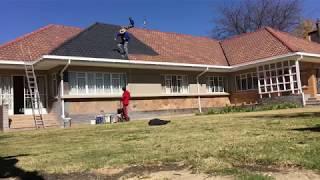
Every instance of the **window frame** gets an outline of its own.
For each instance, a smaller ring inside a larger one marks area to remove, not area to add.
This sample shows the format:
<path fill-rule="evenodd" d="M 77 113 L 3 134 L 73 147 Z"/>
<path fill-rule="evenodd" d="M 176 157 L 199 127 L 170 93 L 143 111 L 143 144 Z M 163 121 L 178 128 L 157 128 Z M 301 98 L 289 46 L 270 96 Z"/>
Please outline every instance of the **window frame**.
<path fill-rule="evenodd" d="M 163 91 L 161 91 L 165 94 L 188 94 L 190 91 L 188 79 L 188 75 L 176 74 L 165 74 L 160 76 L 163 76 L 163 80 L 164 82 L 160 83 L 164 86 L 162 87 Z M 181 88 L 180 86 L 181 92 L 178 92 L 178 88 L 176 93 L 175 91 L 174 93 L 173 78 L 174 76 L 176 81 L 175 85 L 176 84 L 177 86 L 179 79 L 181 82 Z M 167 82 L 170 82 L 170 86 L 168 89 Z"/>
<path fill-rule="evenodd" d="M 283 61 L 257 66 L 257 70 L 259 85 L 259 94 L 261 95 L 268 94 L 270 97 L 272 93 L 276 93 L 279 95 L 284 92 L 290 92 L 293 94 L 295 94 L 299 92 L 298 77 L 297 68 L 294 60 L 285 60 L 287 61 Z"/>
<path fill-rule="evenodd" d="M 208 76 L 207 77 L 207 92 L 210 93 L 222 93 L 226 92 L 226 78 L 225 76 L 217 75 L 210 75 Z M 217 78 L 217 83 L 219 84 L 215 85 L 215 78 Z M 219 88 L 222 88 L 222 91 L 220 91 L 219 92 Z M 218 90 L 218 91 L 216 91 L 216 87 Z M 210 86 L 213 85 L 212 87 Z M 212 85 L 211 83 L 212 81 Z"/>
<path fill-rule="evenodd" d="M 247 73 L 243 73 L 237 74 L 235 76 L 235 83 L 236 91 L 240 92 L 249 91 L 258 90 L 258 77 L 257 72 L 245 72 Z M 241 86 L 243 86 L 243 82 L 245 79 L 245 89 Z M 249 81 L 251 85 L 251 86 L 250 90 L 249 88 Z M 250 75 L 250 79 L 249 80 L 248 75 Z M 255 84 L 254 79 L 256 79 L 256 83 Z M 239 87 L 238 84 L 238 78 L 239 80 Z"/>
<path fill-rule="evenodd" d="M 90 71 L 68 71 L 68 80 L 70 89 L 68 94 L 71 95 L 120 95 L 122 86 L 127 86 L 127 74 L 123 72 L 110 72 Z M 78 74 L 82 74 L 80 73 L 85 73 L 85 92 L 83 93 L 79 93 L 79 79 Z M 100 86 L 102 85 L 102 89 L 98 93 L 97 88 L 97 79 L 98 79 L 102 80 Z M 89 84 L 89 74 L 93 73 L 93 83 L 91 87 Z M 119 85 L 116 89 L 114 86 L 112 81 L 116 79 L 119 81 Z M 71 88 L 71 82 L 75 82 L 75 93 Z M 69 73 L 75 73 L 75 80 L 71 80 L 70 77 L 74 77 L 69 75 L 71 74 Z M 122 83 L 121 78 L 125 78 L 123 80 L 124 85 L 120 84 Z M 101 74 L 101 77 L 97 78 L 97 74 Z M 105 77 L 109 77 L 109 80 L 106 80 Z M 119 78 L 114 78 L 118 74 Z M 105 87 L 110 87 L 110 89 L 109 90 Z M 108 82 L 109 86 L 105 84 Z"/>

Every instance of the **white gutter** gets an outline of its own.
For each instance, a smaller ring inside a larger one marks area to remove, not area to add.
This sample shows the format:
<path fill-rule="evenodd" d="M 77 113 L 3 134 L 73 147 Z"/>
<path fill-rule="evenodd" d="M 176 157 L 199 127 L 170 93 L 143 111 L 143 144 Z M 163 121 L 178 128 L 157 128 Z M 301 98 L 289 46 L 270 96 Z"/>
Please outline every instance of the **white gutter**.
<path fill-rule="evenodd" d="M 11 65 L 24 65 L 24 61 L 20 60 L 22 61 L 18 61 L 14 60 L 12 61 L 10 60 L 0 60 L 0 64 Z"/>
<path fill-rule="evenodd" d="M 63 74 L 64 72 L 68 67 L 71 63 L 71 59 L 69 59 L 68 62 L 61 71 L 60 74 L 60 95 L 59 97 L 61 101 L 61 116 L 64 120 L 65 116 L 65 110 L 64 103 L 64 99 L 62 98 L 64 94 L 64 79 Z"/>
<path fill-rule="evenodd" d="M 208 70 L 209 72 L 209 70 L 208 66 L 205 70 L 196 76 L 197 86 L 198 100 L 198 105 L 199 113 L 202 113 L 201 101 L 200 92 L 200 87 L 199 80 L 200 76 L 201 76 L 207 72 Z"/>
<path fill-rule="evenodd" d="M 202 68 L 217 69 L 226 70 L 226 72 L 232 72 L 237 71 L 242 68 L 245 68 L 246 66 L 255 65 L 262 63 L 267 63 L 268 61 L 275 60 L 280 58 L 284 58 L 299 55 L 315 57 L 319 57 L 320 59 L 320 54 L 307 53 L 301 52 L 296 52 L 294 53 L 290 53 L 283 55 L 266 58 L 261 59 L 246 63 L 242 63 L 237 65 L 231 66 L 223 66 L 215 65 L 201 64 L 179 63 L 163 62 L 151 61 L 133 60 L 129 60 L 125 61 L 120 59 L 95 58 L 84 57 L 68 56 L 46 55 L 44 55 L 40 58 L 34 61 L 30 62 L 30 64 L 35 64 L 39 62 L 44 59 L 68 60 L 71 59 L 77 61 L 95 62 L 110 63 L 126 64 L 131 65 L 129 64 L 142 65 L 148 65 L 169 66 L 183 67 L 196 68 Z M 0 64 L 23 65 L 23 61 L 0 60 Z"/>
<path fill-rule="evenodd" d="M 320 59 L 320 54 L 308 53 L 301 52 L 297 52 L 296 54 L 302 56 L 306 56 L 315 57 L 319 57 Z"/>
<path fill-rule="evenodd" d="M 246 63 L 242 63 L 237 65 L 231 66 L 230 66 L 232 69 L 232 71 L 237 71 L 238 69 L 246 66 L 255 65 L 268 62 L 269 61 L 278 59 L 283 58 L 289 57 L 297 55 L 301 55 L 298 53 L 288 53 L 288 54 L 276 56 L 271 57 L 267 58 L 265 58 L 253 61 Z M 320 55 L 319 56 L 320 58 Z"/>
<path fill-rule="evenodd" d="M 207 67 L 215 69 L 230 69 L 233 67 L 227 66 L 223 66 L 209 65 L 199 64 L 179 63 L 163 62 L 151 61 L 131 60 L 114 59 L 98 58 L 81 57 L 69 56 L 63 56 L 49 55 L 45 55 L 41 57 L 44 59 L 45 59 L 66 60 L 71 59 L 74 61 L 79 61 L 96 62 L 113 63 L 126 64 L 145 65 L 151 65 L 170 66 L 190 67 L 199 68 L 207 68 Z"/>

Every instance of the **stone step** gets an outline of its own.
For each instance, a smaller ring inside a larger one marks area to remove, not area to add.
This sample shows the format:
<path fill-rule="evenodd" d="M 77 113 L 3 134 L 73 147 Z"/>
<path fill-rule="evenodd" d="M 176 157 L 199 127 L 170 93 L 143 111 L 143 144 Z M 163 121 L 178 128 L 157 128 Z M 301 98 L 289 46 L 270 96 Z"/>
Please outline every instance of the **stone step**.
<path fill-rule="evenodd" d="M 307 100 L 306 105 L 320 105 L 320 101 L 318 102 L 308 102 Z"/>
<path fill-rule="evenodd" d="M 320 102 L 320 100 L 307 100 L 306 103 L 315 103 Z"/>

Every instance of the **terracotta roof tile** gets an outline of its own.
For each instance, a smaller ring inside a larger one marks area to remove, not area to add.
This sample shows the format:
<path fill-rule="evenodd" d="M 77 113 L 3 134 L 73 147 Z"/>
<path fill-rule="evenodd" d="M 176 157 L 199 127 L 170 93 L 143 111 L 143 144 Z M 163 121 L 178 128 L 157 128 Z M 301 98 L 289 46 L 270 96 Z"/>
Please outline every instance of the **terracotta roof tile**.
<path fill-rule="evenodd" d="M 320 54 L 320 44 L 315 42 L 309 41 L 305 39 L 294 36 L 288 33 L 276 30 L 271 28 L 267 28 L 268 32 L 269 31 L 282 42 L 294 52 L 302 52 L 311 53 Z"/>
<path fill-rule="evenodd" d="M 58 25 L 48 25 L 39 29 L 0 46 L 0 59 L 5 60 L 30 60 L 30 59 L 34 60 L 39 58 L 43 55 L 48 54 L 67 40 L 73 37 L 78 34 L 81 30 L 81 28 Z M 30 50 L 30 55 L 29 53 Z"/>
<path fill-rule="evenodd" d="M 180 63 L 205 64 L 216 65 L 228 65 L 227 61 L 220 46 L 219 41 L 212 39 L 204 37 L 197 37 L 189 35 L 180 34 L 174 33 L 161 32 L 157 31 L 134 28 L 129 30 L 130 33 L 138 39 L 146 44 L 159 54 L 155 56 L 151 56 L 140 54 L 130 54 L 128 59 L 134 59 L 149 61 L 166 61 Z"/>
<path fill-rule="evenodd" d="M 286 54 L 291 52 L 290 49 L 281 42 L 275 37 L 265 28 L 264 28 L 255 32 L 239 35 L 225 40 L 221 42 L 222 47 L 228 60 L 230 65 L 234 65 L 242 63 L 245 63 L 253 61 L 264 58 Z"/>
<path fill-rule="evenodd" d="M 320 54 L 320 44 L 315 43 L 295 37 L 289 34 L 267 27 L 251 33 L 242 34 L 219 42 L 216 40 L 204 37 L 198 37 L 187 35 L 135 28 L 129 30 L 133 37 L 133 40 L 129 46 L 129 59 L 134 60 L 169 62 L 198 64 L 221 65 L 233 65 L 255 61 L 259 59 L 282 55 L 292 52 L 304 52 Z M 89 57 L 98 55 L 103 58 L 115 58 L 109 54 L 114 53 L 111 47 L 116 47 L 116 43 L 113 39 L 113 35 L 119 28 L 119 26 L 96 23 L 96 25 L 90 27 L 83 31 L 79 28 L 57 25 L 49 25 L 5 44 L 0 47 L 0 60 L 22 60 L 39 59 L 41 55 L 58 53 L 59 52 L 67 56 L 78 56 Z M 102 53 L 106 48 L 109 53 Z M 29 58 L 28 49 L 30 49 L 31 55 Z"/>

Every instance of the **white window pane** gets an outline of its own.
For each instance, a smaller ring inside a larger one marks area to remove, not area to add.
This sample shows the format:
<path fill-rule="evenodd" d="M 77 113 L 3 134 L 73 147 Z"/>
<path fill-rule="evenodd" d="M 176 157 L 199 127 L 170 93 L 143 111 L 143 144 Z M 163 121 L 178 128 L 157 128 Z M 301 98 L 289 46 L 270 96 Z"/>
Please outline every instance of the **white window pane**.
<path fill-rule="evenodd" d="M 77 73 L 77 80 L 78 90 L 78 94 L 86 94 L 86 82 L 85 73 L 80 72 L 82 73 Z"/>
<path fill-rule="evenodd" d="M 120 83 L 120 75 L 118 74 L 112 74 L 112 92 L 118 94 L 116 93 L 120 93 L 120 88 L 121 90 Z"/>
<path fill-rule="evenodd" d="M 121 88 L 124 87 L 126 87 L 126 75 L 124 74 L 120 74 L 120 84 Z"/>
<path fill-rule="evenodd" d="M 103 94 L 104 92 L 103 85 L 104 83 L 103 78 L 103 74 L 101 73 L 96 73 L 96 93 L 99 94 Z"/>
<path fill-rule="evenodd" d="M 88 84 L 88 93 L 91 94 L 95 94 L 95 77 L 94 73 L 90 72 L 88 74 L 87 72 Z"/>
<path fill-rule="evenodd" d="M 111 82 L 110 77 L 111 79 L 110 74 L 104 74 L 104 92 L 108 94 L 111 93 Z"/>
<path fill-rule="evenodd" d="M 69 82 L 70 90 L 70 94 L 77 94 L 77 84 L 76 73 L 74 72 L 69 72 Z"/>

